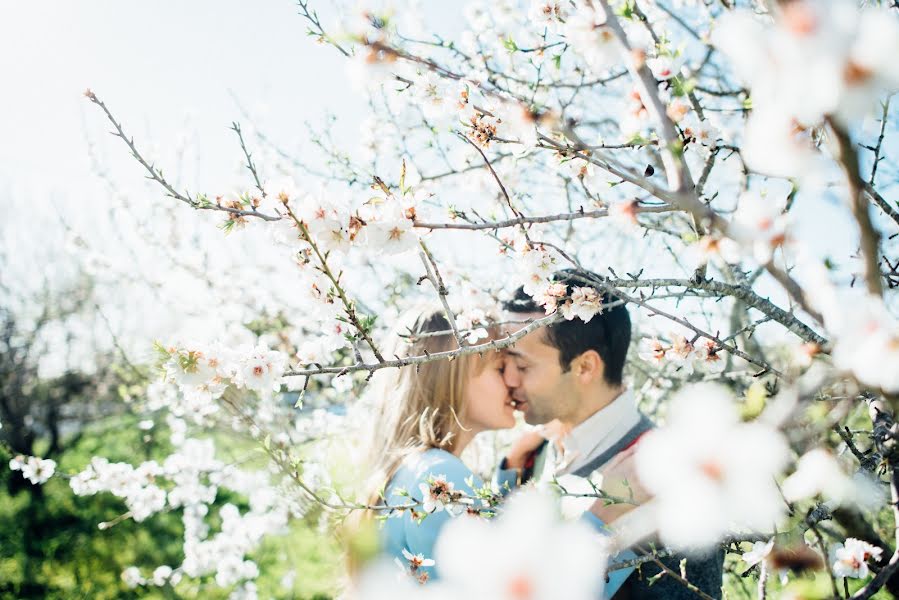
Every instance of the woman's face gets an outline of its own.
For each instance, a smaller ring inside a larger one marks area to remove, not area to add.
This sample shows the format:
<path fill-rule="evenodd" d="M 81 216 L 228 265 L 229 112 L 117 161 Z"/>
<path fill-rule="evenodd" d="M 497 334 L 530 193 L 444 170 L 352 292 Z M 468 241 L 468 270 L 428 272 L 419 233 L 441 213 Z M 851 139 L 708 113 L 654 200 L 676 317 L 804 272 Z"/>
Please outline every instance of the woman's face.
<path fill-rule="evenodd" d="M 466 428 L 471 428 L 480 431 L 510 428 L 515 425 L 514 413 L 511 394 L 503 379 L 503 371 L 505 359 L 503 353 L 494 353 L 484 357 L 479 371 L 475 367 L 471 372 L 466 391 Z"/>

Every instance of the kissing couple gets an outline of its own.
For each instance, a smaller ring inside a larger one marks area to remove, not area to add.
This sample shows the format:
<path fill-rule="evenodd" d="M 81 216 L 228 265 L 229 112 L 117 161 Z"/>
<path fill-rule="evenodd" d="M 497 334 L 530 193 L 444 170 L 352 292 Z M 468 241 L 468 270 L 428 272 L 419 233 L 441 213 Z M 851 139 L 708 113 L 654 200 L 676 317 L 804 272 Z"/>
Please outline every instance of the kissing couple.
<path fill-rule="evenodd" d="M 635 475 L 633 455 L 641 437 L 655 425 L 639 411 L 633 393 L 625 386 L 623 374 L 631 338 L 631 321 L 627 308 L 597 290 L 605 308 L 585 322 L 579 318 L 558 321 L 525 334 L 506 350 L 384 370 L 377 391 L 369 486 L 365 497 L 369 506 L 418 505 L 385 520 L 378 533 L 380 553 L 404 562 L 420 554 L 426 560 L 415 569 L 421 581 L 440 577 L 440 565 L 429 560 L 442 527 L 453 517 L 452 496 L 459 492 L 471 499 L 486 485 L 459 457 L 478 433 L 515 427 L 515 410 L 521 411 L 527 424 L 542 426 L 515 441 L 495 471 L 491 490 L 500 495 L 530 482 L 551 481 L 566 474 L 587 477 L 597 471 L 603 472 L 603 489 L 626 481 L 635 503 L 649 499 Z M 723 550 L 707 556 L 673 555 L 607 573 L 601 598 L 620 600 L 630 598 L 676 600 L 698 596 L 681 581 L 664 575 L 657 561 L 712 598 L 721 598 Z M 395 329 L 393 355 L 414 356 L 450 351 L 458 347 L 445 314 L 439 309 L 421 309 L 408 313 Z M 635 505 L 597 499 L 581 518 L 603 535 Z M 520 287 L 504 306 L 506 322 L 527 323 L 545 316 L 544 310 Z M 555 272 L 553 280 L 571 289 L 603 280 L 597 275 L 580 269 Z M 609 563 L 636 559 L 635 551 L 625 548 Z M 506 334 L 494 327 L 490 339 L 497 339 Z M 362 519 L 378 516 L 371 509 Z"/>

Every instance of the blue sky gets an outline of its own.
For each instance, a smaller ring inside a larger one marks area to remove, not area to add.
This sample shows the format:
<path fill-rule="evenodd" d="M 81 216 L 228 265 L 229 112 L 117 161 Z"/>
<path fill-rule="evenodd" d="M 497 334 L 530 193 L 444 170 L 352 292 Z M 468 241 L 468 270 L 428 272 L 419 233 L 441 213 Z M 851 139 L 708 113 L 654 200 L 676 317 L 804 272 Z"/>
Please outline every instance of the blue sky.
<path fill-rule="evenodd" d="M 83 213 L 89 222 L 91 210 L 103 210 L 104 189 L 88 156 L 89 143 L 111 177 L 125 186 L 140 185 L 144 173 L 121 142 L 105 133 L 110 129 L 101 112 L 82 96 L 88 87 L 104 100 L 138 143 L 182 188 L 215 193 L 247 176 L 240 171 L 241 153 L 229 124 L 242 118 L 238 103 L 253 114 L 261 131 L 287 149 L 303 148 L 306 122 L 322 124 L 326 113 L 337 114 L 333 134 L 339 144 L 352 148 L 366 109 L 365 99 L 350 85 L 342 55 L 306 35 L 307 25 L 292 0 L 159 0 L 151 3 L 119 0 L 33 0 L 0 3 L 0 71 L 4 76 L 4 93 L 0 95 L 0 162 L 0 189 L 16 210 L 36 211 L 52 202 Z M 836 198 L 803 196 L 796 205 L 804 238 L 822 254 L 851 247 L 856 232 Z M 428 29 L 453 36 L 462 27 L 462 2 L 442 2 L 424 1 L 423 17 Z M 335 3 L 311 1 L 328 29 L 334 29 L 338 16 L 347 12 Z M 155 189 L 138 197 L 139 201 L 175 203 Z M 177 150 L 186 139 L 188 149 L 182 161 L 176 160 Z M 60 229 L 39 232 L 41 236 L 62 236 Z"/>

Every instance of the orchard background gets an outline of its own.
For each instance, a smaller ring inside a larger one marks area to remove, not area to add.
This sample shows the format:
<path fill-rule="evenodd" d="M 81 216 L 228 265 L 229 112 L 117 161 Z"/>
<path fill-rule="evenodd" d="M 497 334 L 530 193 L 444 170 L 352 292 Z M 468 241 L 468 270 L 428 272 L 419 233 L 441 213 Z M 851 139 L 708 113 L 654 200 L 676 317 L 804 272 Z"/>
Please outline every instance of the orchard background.
<path fill-rule="evenodd" d="M 650 485 L 657 496 L 644 519 L 671 547 L 727 546 L 727 597 L 887 597 L 899 588 L 895 414 L 899 398 L 896 107 L 899 8 L 888 3 L 680 1 L 435 3 L 156 2 L 152 7 L 103 2 L 37 2 L 0 8 L 0 61 L 10 86 L 0 101 L 6 208 L 0 243 L 0 436 L 4 461 L 0 530 L 0 593 L 5 597 L 336 598 L 346 583 L 338 525 L 354 510 L 362 449 L 357 442 L 371 414 L 366 382 L 382 369 L 435 357 L 384 357 L 379 345 L 401 311 L 423 298 L 444 305 L 461 353 L 486 352 L 514 341 L 482 339 L 496 302 L 522 283 L 553 319 L 588 318 L 602 307 L 580 291 L 556 289 L 546 277 L 557 268 L 584 268 L 603 277 L 583 280 L 628 305 L 636 326 L 627 377 L 645 411 L 667 427 L 659 455 L 677 458 Z M 488 474 L 515 431 L 480 438 L 467 462 Z M 427 595 L 438 590 L 392 588 L 392 574 L 374 574 L 359 594 Z M 485 575 L 479 562 L 464 580 L 444 583 L 458 593 Z"/>

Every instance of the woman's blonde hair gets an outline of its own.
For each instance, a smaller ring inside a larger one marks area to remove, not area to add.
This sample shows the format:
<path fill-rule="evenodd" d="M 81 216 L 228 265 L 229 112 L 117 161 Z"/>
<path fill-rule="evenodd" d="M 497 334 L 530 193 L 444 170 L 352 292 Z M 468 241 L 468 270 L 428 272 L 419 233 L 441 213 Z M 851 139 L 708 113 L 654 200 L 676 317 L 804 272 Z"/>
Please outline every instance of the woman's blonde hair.
<path fill-rule="evenodd" d="M 391 499 L 383 497 L 387 485 L 404 461 L 412 455 L 433 448 L 440 448 L 452 452 L 466 418 L 466 391 L 471 375 L 479 373 L 486 365 L 487 361 L 475 353 L 452 359 L 437 360 L 377 371 L 365 394 L 372 402 L 364 401 L 365 408 L 373 411 L 374 419 L 369 434 L 365 472 L 369 475 L 360 499 L 368 506 L 382 506 Z M 436 306 L 420 306 L 403 313 L 383 350 L 384 356 L 401 358 L 433 354 L 458 348 L 449 323 L 442 309 Z M 363 543 L 364 551 L 354 547 L 354 540 L 366 539 L 366 533 L 372 533 L 373 521 L 379 510 L 357 510 L 347 518 L 340 530 L 346 546 L 348 574 L 355 575 L 376 548 Z M 488 339 L 495 339 L 497 333 L 488 327 Z"/>
<path fill-rule="evenodd" d="M 484 360 L 473 354 L 453 359 L 438 360 L 381 371 L 373 379 L 370 393 L 375 394 L 375 419 L 371 434 L 370 456 L 372 463 L 369 467 L 370 477 L 366 498 L 370 505 L 380 503 L 380 493 L 402 463 L 411 454 L 433 448 L 440 448 L 453 452 L 459 431 L 463 428 L 466 413 L 465 396 L 469 377 L 484 367 Z M 401 357 L 418 356 L 453 350 L 458 347 L 442 308 L 427 306 L 410 310 L 401 317 L 391 336 L 391 342 L 384 355 Z"/>

